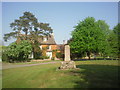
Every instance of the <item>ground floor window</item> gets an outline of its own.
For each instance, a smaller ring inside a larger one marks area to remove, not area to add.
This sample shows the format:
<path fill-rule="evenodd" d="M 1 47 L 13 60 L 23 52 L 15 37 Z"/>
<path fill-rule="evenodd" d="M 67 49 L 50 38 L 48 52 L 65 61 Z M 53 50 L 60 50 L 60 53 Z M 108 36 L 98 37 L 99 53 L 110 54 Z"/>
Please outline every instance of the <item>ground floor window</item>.
<path fill-rule="evenodd" d="M 49 56 L 50 60 L 52 57 L 52 52 L 50 51 L 45 53 L 47 54 L 45 55 Z"/>

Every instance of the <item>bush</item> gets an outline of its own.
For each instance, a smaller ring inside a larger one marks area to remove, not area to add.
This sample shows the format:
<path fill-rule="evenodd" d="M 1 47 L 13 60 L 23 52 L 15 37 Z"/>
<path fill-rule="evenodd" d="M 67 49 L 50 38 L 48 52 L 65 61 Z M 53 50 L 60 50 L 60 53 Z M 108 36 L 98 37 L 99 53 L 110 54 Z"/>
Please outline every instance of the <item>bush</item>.
<path fill-rule="evenodd" d="M 44 59 L 49 59 L 49 56 L 44 56 Z"/>
<path fill-rule="evenodd" d="M 43 60 L 44 58 L 44 56 L 41 56 L 38 58 Z"/>
<path fill-rule="evenodd" d="M 36 52 L 35 54 L 34 52 L 34 58 L 36 59 L 40 59 L 44 57 L 42 57 L 40 52 Z"/>
<path fill-rule="evenodd" d="M 51 60 L 55 60 L 55 57 L 52 57 Z"/>
<path fill-rule="evenodd" d="M 64 54 L 60 53 L 62 52 L 57 52 L 56 55 L 57 58 L 64 58 Z"/>
<path fill-rule="evenodd" d="M 25 40 L 22 41 L 18 44 L 15 42 L 9 45 L 7 51 L 6 49 L 6 54 L 8 57 L 10 61 L 10 62 L 15 61 L 19 62 L 24 61 L 28 59 L 28 55 L 31 53 L 32 49 L 32 47 L 29 41 Z"/>
<path fill-rule="evenodd" d="M 49 59 L 49 56 L 41 56 L 38 58 L 43 59 Z"/>
<path fill-rule="evenodd" d="M 8 63 L 9 58 L 5 52 L 3 52 L 2 55 L 2 61 L 7 61 Z"/>

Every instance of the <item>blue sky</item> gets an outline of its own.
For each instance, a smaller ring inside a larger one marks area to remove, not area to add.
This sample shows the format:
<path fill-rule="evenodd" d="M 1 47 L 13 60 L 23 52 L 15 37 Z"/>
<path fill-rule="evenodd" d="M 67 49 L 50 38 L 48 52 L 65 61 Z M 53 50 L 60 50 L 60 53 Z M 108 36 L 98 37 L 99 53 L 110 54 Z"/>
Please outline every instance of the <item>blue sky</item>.
<path fill-rule="evenodd" d="M 46 23 L 50 23 L 51 28 L 54 30 L 54 34 L 56 43 L 59 44 L 63 43 L 63 40 L 68 40 L 71 36 L 71 31 L 75 30 L 74 29 L 73 27 L 80 21 L 86 19 L 84 18 L 89 17 L 87 16 L 93 17 L 97 20 L 105 20 L 106 22 L 110 27 L 111 30 L 118 22 L 118 3 L 116 2 L 15 2 L 2 2 L 2 36 L 6 33 L 8 33 L 12 31 L 12 30 L 9 26 L 10 23 L 14 21 L 14 20 L 19 18 L 19 17 L 23 15 L 23 12 L 28 11 L 29 11 L 35 15 L 38 19 L 41 22 Z M 3 44 L 7 45 L 15 40 L 12 39 L 8 42 Z"/>

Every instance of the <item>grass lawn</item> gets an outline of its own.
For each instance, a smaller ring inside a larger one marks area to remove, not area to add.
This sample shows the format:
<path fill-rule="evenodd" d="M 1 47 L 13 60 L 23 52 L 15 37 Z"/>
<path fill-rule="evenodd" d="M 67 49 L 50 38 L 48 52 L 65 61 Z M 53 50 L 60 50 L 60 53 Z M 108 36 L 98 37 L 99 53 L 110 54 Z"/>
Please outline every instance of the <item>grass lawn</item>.
<path fill-rule="evenodd" d="M 60 63 L 52 64 L 41 65 L 28 67 L 22 67 L 10 69 L 7 69 L 3 70 L 2 74 L 2 87 L 5 88 L 114 88 L 118 87 L 118 61 L 116 60 L 92 60 L 90 61 L 75 61 L 77 68 L 81 68 L 80 69 L 74 70 L 57 70 L 56 67 L 57 69 L 60 65 Z"/>

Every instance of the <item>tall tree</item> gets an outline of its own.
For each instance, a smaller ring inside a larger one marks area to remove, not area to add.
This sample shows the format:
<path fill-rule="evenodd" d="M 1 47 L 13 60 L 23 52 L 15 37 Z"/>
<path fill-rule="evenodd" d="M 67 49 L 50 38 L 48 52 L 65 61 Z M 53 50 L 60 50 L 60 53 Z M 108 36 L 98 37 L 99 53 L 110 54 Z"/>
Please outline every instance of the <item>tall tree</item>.
<path fill-rule="evenodd" d="M 50 28 L 48 23 L 40 23 L 42 22 L 39 23 L 37 19 L 32 13 L 28 12 L 24 12 L 23 14 L 24 15 L 18 18 L 20 19 L 13 20 L 15 21 L 11 23 L 10 26 L 13 30 L 13 32 L 9 33 L 4 35 L 4 40 L 6 41 L 11 37 L 18 38 L 19 37 L 23 38 L 27 40 L 27 37 L 29 40 L 28 34 L 31 35 L 33 35 L 34 32 L 36 35 L 47 35 L 52 32 L 51 26 Z M 24 36 L 22 35 L 21 37 L 21 34 L 24 34 Z M 25 33 L 22 33 L 23 32 Z"/>
<path fill-rule="evenodd" d="M 11 23 L 10 26 L 13 30 L 13 32 L 8 33 L 4 35 L 4 40 L 6 41 L 10 39 L 12 37 L 17 38 L 17 40 L 18 44 L 21 40 L 30 40 L 33 47 L 33 51 L 36 52 L 40 51 L 38 39 L 42 37 L 43 36 L 48 35 L 53 32 L 52 31 L 52 30 L 48 23 L 46 23 L 38 22 L 37 18 L 32 13 L 28 12 L 24 12 L 23 14 L 24 15 L 18 18 L 20 19 L 13 20 L 15 21 Z"/>
<path fill-rule="evenodd" d="M 99 42 L 98 46 L 99 45 L 98 47 L 99 49 L 99 54 L 100 52 L 103 56 L 107 56 L 110 51 L 109 47 L 108 38 L 109 34 L 110 35 L 111 30 L 109 28 L 108 24 L 103 20 L 99 20 L 96 22 L 97 24 L 98 29 L 102 32 L 102 36 L 101 34 L 102 37 L 98 36 L 100 37 L 100 40 L 98 40 Z"/>
<path fill-rule="evenodd" d="M 86 53 L 90 60 L 90 54 L 93 53 L 97 53 L 102 50 L 101 49 L 100 47 L 104 47 L 102 46 L 104 45 L 106 40 L 105 37 L 104 33 L 101 29 L 100 25 L 95 20 L 93 17 L 87 17 L 86 19 L 78 23 L 77 27 L 76 25 L 74 31 L 72 33 L 72 41 L 69 43 L 71 47 L 72 53 L 81 54 L 82 54 Z M 104 44 L 103 42 L 104 40 Z"/>
<path fill-rule="evenodd" d="M 120 59 L 120 23 L 119 23 L 114 27 L 113 31 L 116 36 L 116 42 L 115 45 L 116 43 L 116 47 L 118 50 L 118 56 Z"/>
<path fill-rule="evenodd" d="M 4 38 L 6 42 L 10 37 L 20 38 L 21 37 L 21 33 L 24 32 L 25 34 L 24 36 L 26 40 L 27 38 L 28 32 L 33 29 L 31 28 L 34 27 L 37 22 L 37 20 L 33 14 L 29 12 L 24 12 L 23 16 L 19 17 L 19 19 L 13 20 L 15 21 L 11 23 L 10 26 L 13 30 L 15 32 L 13 32 L 6 34 L 5 34 Z M 23 39 L 23 36 L 22 37 Z"/>
<path fill-rule="evenodd" d="M 114 58 L 118 57 L 119 50 L 118 45 L 118 36 L 113 32 L 115 31 L 111 30 L 110 34 L 109 34 L 107 39 L 108 41 L 108 49 L 106 50 L 109 50 L 108 54 L 109 56 Z"/>

